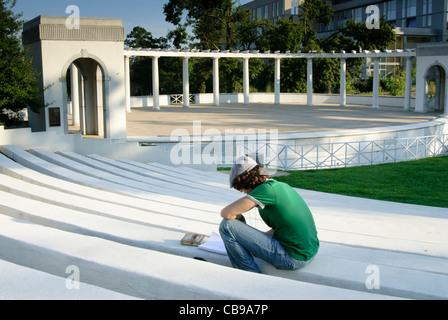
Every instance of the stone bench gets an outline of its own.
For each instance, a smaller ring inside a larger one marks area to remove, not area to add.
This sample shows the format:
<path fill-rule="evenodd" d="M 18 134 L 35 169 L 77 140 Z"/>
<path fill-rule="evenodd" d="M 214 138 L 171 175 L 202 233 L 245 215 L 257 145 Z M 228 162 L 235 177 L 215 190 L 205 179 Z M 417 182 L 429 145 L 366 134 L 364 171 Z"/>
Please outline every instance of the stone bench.
<path fill-rule="evenodd" d="M 0 259 L 0 282 L 1 286 L 0 295 L 0 300 L 134 300 L 138 298 L 84 283 L 79 283 L 79 287 L 71 283 L 67 286 L 67 278 L 69 274 L 64 275 L 67 277 L 60 277 L 38 270 L 19 265 Z"/>
<path fill-rule="evenodd" d="M 146 299 L 237 299 L 267 300 L 275 299 L 389 299 L 390 297 L 284 279 L 267 275 L 250 273 L 214 264 L 155 251 L 121 244 L 116 242 L 60 230 L 0 215 L 0 242 L 0 258 L 30 268 L 63 278 L 67 278 L 66 268 L 73 265 L 78 269 L 82 287 L 85 283 L 134 297 Z M 29 291 L 45 292 L 45 288 L 28 288 Z M 50 287 L 58 284 L 46 283 Z"/>
<path fill-rule="evenodd" d="M 58 154 L 92 167 L 125 177 L 148 183 L 152 183 L 165 186 L 170 189 L 174 190 L 178 190 L 184 193 L 186 198 L 190 194 L 200 194 L 205 197 L 214 199 L 214 203 L 220 202 L 222 204 L 228 203 L 237 199 L 238 192 L 234 192 L 229 188 L 225 189 L 201 184 L 191 179 L 184 174 L 167 175 L 167 172 L 163 173 L 150 170 L 151 165 L 145 168 L 137 166 L 133 163 L 114 160 L 97 155 L 82 156 L 71 152 L 58 152 Z"/>
<path fill-rule="evenodd" d="M 165 172 L 170 171 L 178 172 L 193 178 L 198 178 L 201 183 L 207 184 L 211 183 L 229 188 L 229 179 L 227 175 L 218 171 L 214 172 L 206 171 L 202 171 L 197 169 L 181 166 L 177 167 L 166 165 L 168 164 L 156 163 L 153 162 L 145 164 L 138 164 L 145 166 L 155 167 L 159 168 Z M 128 159 L 124 159 L 122 160 L 129 161 Z"/>
<path fill-rule="evenodd" d="M 213 208 L 209 211 L 194 209 L 184 207 L 179 211 L 179 206 L 175 205 L 142 198 L 134 197 L 127 194 L 121 194 L 83 185 L 57 178 L 35 171 L 16 162 L 0 154 L 0 171 L 6 175 L 25 181 L 37 186 L 48 188 L 45 192 L 49 192 L 53 190 L 61 192 L 67 195 L 73 195 L 78 196 L 87 203 L 90 199 L 102 201 L 108 203 L 125 206 L 126 208 L 135 209 L 145 212 L 152 212 L 169 216 L 184 218 L 194 221 L 201 221 L 214 224 L 218 224 L 220 220 Z M 45 201 L 58 201 L 65 198 L 57 198 L 48 199 Z M 69 205 L 79 208 L 80 203 L 72 203 Z M 25 190 L 20 191 L 25 193 Z"/>
<path fill-rule="evenodd" d="M 305 192 L 313 212 L 317 209 L 317 222 L 319 233 L 323 235 L 321 249 L 313 263 L 301 270 L 293 272 L 276 270 L 263 262 L 258 261 L 263 272 L 272 276 L 293 280 L 299 283 L 306 282 L 348 289 L 366 293 L 372 293 L 417 299 L 432 298 L 447 299 L 447 272 L 448 266 L 446 257 L 426 256 L 409 252 L 394 252 L 385 248 L 366 247 L 343 245 L 327 241 L 334 239 L 333 233 L 339 232 L 338 241 L 352 239 L 351 233 L 359 228 L 365 228 L 365 224 L 372 223 L 372 219 L 381 221 L 380 227 L 386 223 L 388 219 L 382 220 L 382 213 L 369 212 L 368 214 L 361 214 L 361 219 L 349 210 L 338 216 L 338 207 L 347 208 L 349 202 L 339 203 L 336 197 L 329 199 L 337 204 L 330 209 L 322 210 L 318 207 L 318 201 L 314 200 Z M 34 212 L 25 213 L 25 208 L 15 207 L 19 201 L 13 198 L 10 202 L 10 210 L 16 214 L 16 218 L 20 217 L 17 212 L 24 216 L 42 221 L 52 221 L 53 226 L 57 225 L 63 231 L 69 226 L 78 230 L 93 232 L 99 238 L 103 237 L 109 241 L 117 239 L 117 243 L 126 244 L 138 247 L 145 243 L 147 249 L 156 250 L 190 258 L 196 255 L 202 256 L 215 265 L 228 265 L 228 259 L 224 256 L 205 252 L 198 249 L 178 245 L 182 232 L 174 230 L 173 221 L 164 218 L 158 220 L 155 226 L 143 221 L 136 229 L 121 230 L 120 223 L 130 223 L 122 218 L 112 223 L 106 211 L 93 218 L 88 217 L 93 213 L 80 208 L 63 209 L 68 214 L 64 217 L 55 213 L 49 217 L 52 210 L 58 211 L 56 204 L 44 204 L 37 219 Z M 442 219 L 443 213 L 424 216 L 419 216 L 416 210 L 415 221 L 419 221 L 420 226 L 431 225 L 436 221 L 442 230 L 446 219 Z M 366 282 L 369 276 L 366 272 L 371 265 L 380 270 L 380 289 L 367 289 Z M 391 214 L 389 222 L 399 221 L 406 226 L 404 221 Z M 365 235 L 378 240 L 378 235 L 371 230 Z M 154 237 L 149 240 L 145 236 L 145 230 L 150 230 Z M 332 226 L 334 230 L 325 230 L 319 229 L 320 224 L 325 227 Z M 334 222 L 345 219 L 346 227 Z M 438 238 L 437 232 L 433 232 L 435 242 L 443 240 Z M 32 201 L 30 192 L 26 197 L 28 204 Z M 40 190 L 40 198 L 44 198 L 45 190 Z M 156 239 L 166 239 L 165 243 L 158 243 Z M 139 220 L 138 213 L 134 212 L 135 221 Z M 27 205 L 36 210 L 39 205 Z M 387 235 L 387 228 L 384 228 L 386 233 L 379 231 L 383 236 Z M 53 194 L 52 198 L 57 198 L 62 195 Z M 406 220 L 412 220 L 412 216 L 405 216 Z M 116 227 L 105 228 L 110 223 Z M 64 200 L 69 204 L 72 199 Z M 20 185 L 14 189 L 19 191 Z M 101 211 L 101 205 L 96 210 Z M 323 201 L 320 194 L 319 201 Z M 409 239 L 414 242 L 418 239 Z M 197 227 L 201 225 L 198 220 Z M 194 221 L 191 226 L 196 226 Z M 82 215 L 83 219 L 78 218 Z"/>
<path fill-rule="evenodd" d="M 91 159 L 92 164 L 87 165 L 85 164 L 42 149 L 30 149 L 29 152 L 34 155 L 41 158 L 46 161 L 79 173 L 87 175 L 106 181 L 151 193 L 165 195 L 180 198 L 191 199 L 199 202 L 202 198 L 193 193 L 186 188 L 183 188 L 175 184 L 153 179 L 136 174 L 132 172 L 123 173 L 123 170 L 118 169 L 105 164 Z"/>
<path fill-rule="evenodd" d="M 60 156 L 46 152 L 47 158 L 57 161 L 66 166 L 64 167 L 44 160 L 22 149 L 15 146 L 7 145 L 9 146 L 1 146 L 0 151 L 7 156 L 20 164 L 47 175 L 76 183 L 86 186 L 90 186 L 99 189 L 146 199 L 169 204 L 173 204 L 182 199 L 182 207 L 192 208 L 198 210 L 202 210 L 209 211 L 215 209 L 217 210 L 213 212 L 219 212 L 223 206 L 217 206 L 199 201 L 179 198 L 172 195 L 157 193 L 154 191 L 161 191 L 157 187 L 146 184 L 135 182 L 130 182 L 129 180 L 105 173 L 103 175 L 98 171 L 81 164 L 73 161 L 68 165 L 69 159 L 61 159 Z M 115 182 L 99 178 L 107 176 Z M 142 189 L 135 188 L 134 185 L 140 185 Z M 83 170 L 83 174 L 75 170 Z"/>

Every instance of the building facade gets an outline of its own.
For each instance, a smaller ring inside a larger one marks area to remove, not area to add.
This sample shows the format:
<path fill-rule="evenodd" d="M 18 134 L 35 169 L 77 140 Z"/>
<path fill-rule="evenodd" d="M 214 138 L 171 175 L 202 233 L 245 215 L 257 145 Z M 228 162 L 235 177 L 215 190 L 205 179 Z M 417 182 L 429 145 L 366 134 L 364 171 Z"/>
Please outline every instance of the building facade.
<path fill-rule="evenodd" d="M 396 50 L 415 49 L 419 43 L 438 42 L 447 42 L 448 0 L 389 0 L 385 1 L 371 0 L 332 0 L 327 2 L 335 10 L 332 22 L 329 26 L 318 25 L 318 38 L 327 37 L 337 31 L 339 27 L 344 26 L 347 20 L 352 19 L 358 22 L 367 21 L 372 12 L 366 9 L 373 4 L 379 9 L 379 15 L 385 17 L 386 21 L 395 26 L 396 42 L 390 44 L 389 49 Z M 251 10 L 253 17 L 276 20 L 281 19 L 291 19 L 297 22 L 300 12 L 300 6 L 304 0 L 282 0 L 278 1 L 268 0 L 255 0 L 241 7 Z M 380 72 L 383 77 L 395 71 L 395 67 L 402 63 L 401 59 L 388 60 L 384 59 L 380 63 Z M 371 64 L 367 61 L 364 75 L 369 76 L 372 69 Z"/>

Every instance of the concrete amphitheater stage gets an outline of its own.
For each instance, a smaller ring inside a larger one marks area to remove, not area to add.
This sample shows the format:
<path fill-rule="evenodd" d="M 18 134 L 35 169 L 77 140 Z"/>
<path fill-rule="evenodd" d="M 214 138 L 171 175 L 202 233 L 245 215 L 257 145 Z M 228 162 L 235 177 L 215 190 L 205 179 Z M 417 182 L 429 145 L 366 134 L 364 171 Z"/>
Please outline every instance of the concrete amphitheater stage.
<path fill-rule="evenodd" d="M 333 131 L 353 129 L 363 129 L 394 126 L 419 123 L 436 119 L 439 113 L 418 113 L 411 111 L 405 111 L 401 108 L 395 107 L 381 107 L 377 109 L 370 106 L 360 105 L 350 105 L 343 107 L 333 104 L 307 106 L 302 104 L 282 104 L 278 105 L 257 103 L 248 105 L 230 103 L 217 106 L 207 104 L 191 105 L 188 109 L 178 105 L 162 106 L 158 111 L 150 107 L 132 108 L 131 112 L 127 114 L 127 137 L 144 136 L 170 136 L 175 129 L 184 129 L 193 134 L 193 121 L 201 121 L 201 131 L 214 129 L 224 133 L 226 129 L 233 130 L 240 129 L 245 130 L 249 128 L 257 130 L 262 129 L 270 130 L 277 129 L 279 133 Z"/>

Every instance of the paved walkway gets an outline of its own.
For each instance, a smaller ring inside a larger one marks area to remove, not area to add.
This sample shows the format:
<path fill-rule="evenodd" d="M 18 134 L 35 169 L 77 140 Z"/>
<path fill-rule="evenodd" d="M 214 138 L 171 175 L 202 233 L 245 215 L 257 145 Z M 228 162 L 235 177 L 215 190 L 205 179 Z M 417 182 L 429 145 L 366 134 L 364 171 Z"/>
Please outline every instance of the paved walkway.
<path fill-rule="evenodd" d="M 222 133 L 227 129 L 240 129 L 245 130 L 249 128 L 256 129 L 277 129 L 279 133 L 292 132 L 307 132 L 349 129 L 370 128 L 406 124 L 432 120 L 437 117 L 438 113 L 416 113 L 412 111 L 405 111 L 401 108 L 393 107 L 382 107 L 375 109 L 370 106 L 352 105 L 342 108 L 338 105 L 316 105 L 311 107 L 298 104 L 283 104 L 279 105 L 267 104 L 223 104 L 216 106 L 206 104 L 192 105 L 188 109 L 181 106 L 162 106 L 159 111 L 152 108 L 132 108 L 131 112 L 127 114 L 127 136 L 170 136 L 174 129 L 184 129 L 193 134 L 193 121 L 201 121 L 201 127 L 202 133 L 209 129 L 215 129 Z"/>

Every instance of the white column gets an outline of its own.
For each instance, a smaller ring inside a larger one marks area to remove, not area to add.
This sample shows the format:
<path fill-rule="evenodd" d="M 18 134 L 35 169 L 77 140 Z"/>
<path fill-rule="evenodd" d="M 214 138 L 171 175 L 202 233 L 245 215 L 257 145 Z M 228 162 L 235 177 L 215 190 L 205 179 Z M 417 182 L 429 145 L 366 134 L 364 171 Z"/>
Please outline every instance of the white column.
<path fill-rule="evenodd" d="M 129 56 L 124 56 L 125 77 L 125 100 L 126 110 L 127 112 L 131 112 L 130 93 L 130 71 Z"/>
<path fill-rule="evenodd" d="M 404 110 L 406 111 L 410 110 L 411 95 L 412 83 L 412 64 L 413 60 L 412 57 L 407 57 L 406 60 L 406 72 L 405 89 L 405 93 Z"/>
<path fill-rule="evenodd" d="M 345 107 L 346 105 L 346 59 L 344 58 L 341 59 L 340 80 L 340 105 L 341 107 Z"/>
<path fill-rule="evenodd" d="M 97 101 L 97 112 L 96 110 L 97 118 L 97 132 L 98 136 L 100 136 L 104 137 L 105 133 L 104 118 L 104 86 L 103 88 L 104 79 L 103 74 L 101 68 L 97 64 L 96 79 Z"/>
<path fill-rule="evenodd" d="M 275 64 L 274 79 L 275 97 L 275 104 L 280 104 L 280 65 L 281 59 L 279 58 L 275 58 Z"/>
<path fill-rule="evenodd" d="M 248 104 L 250 103 L 249 86 L 249 58 L 243 58 L 243 86 L 244 100 L 244 104 Z"/>
<path fill-rule="evenodd" d="M 445 72 L 445 89 L 444 98 L 445 96 L 443 108 L 444 108 L 444 115 L 447 116 L 448 116 L 448 86 L 446 85 L 448 82 L 448 73 Z"/>
<path fill-rule="evenodd" d="M 214 59 L 213 57 L 213 97 L 214 105 L 217 106 L 220 104 L 219 97 L 220 94 L 219 89 L 219 58 L 215 57 Z"/>
<path fill-rule="evenodd" d="M 312 106 L 313 104 L 313 73 L 312 62 L 312 58 L 307 58 L 307 104 L 308 106 Z"/>
<path fill-rule="evenodd" d="M 373 87 L 373 97 L 372 107 L 375 108 L 379 108 L 379 58 L 374 58 L 374 68 Z"/>
<path fill-rule="evenodd" d="M 160 108 L 159 95 L 159 75 L 158 58 L 160 58 L 156 56 L 152 58 L 152 65 L 153 95 L 153 108 L 157 110 L 161 109 Z"/>
<path fill-rule="evenodd" d="M 190 92 L 189 89 L 189 62 L 188 57 L 184 57 L 183 60 L 183 107 L 187 108 L 190 106 L 189 101 Z"/>
<path fill-rule="evenodd" d="M 79 90 L 79 85 L 78 68 L 72 63 L 70 67 L 71 85 L 71 90 L 72 112 L 72 125 L 77 126 L 81 125 L 80 124 L 80 116 L 79 95 L 80 97 Z"/>

